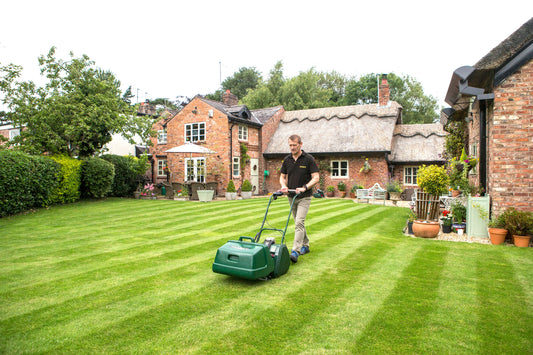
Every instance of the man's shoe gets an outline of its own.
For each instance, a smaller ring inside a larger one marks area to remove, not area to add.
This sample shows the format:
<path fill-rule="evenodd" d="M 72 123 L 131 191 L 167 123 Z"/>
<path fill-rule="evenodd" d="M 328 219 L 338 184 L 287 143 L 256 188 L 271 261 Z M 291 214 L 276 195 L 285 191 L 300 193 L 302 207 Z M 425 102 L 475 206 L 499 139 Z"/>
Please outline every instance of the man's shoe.
<path fill-rule="evenodd" d="M 300 251 L 300 255 L 303 255 L 309 253 L 310 251 L 309 247 L 305 246 L 303 246 Z"/>
<path fill-rule="evenodd" d="M 298 259 L 299 254 L 295 251 L 293 250 L 291 253 L 290 258 L 292 261 L 292 262 L 296 263 Z"/>

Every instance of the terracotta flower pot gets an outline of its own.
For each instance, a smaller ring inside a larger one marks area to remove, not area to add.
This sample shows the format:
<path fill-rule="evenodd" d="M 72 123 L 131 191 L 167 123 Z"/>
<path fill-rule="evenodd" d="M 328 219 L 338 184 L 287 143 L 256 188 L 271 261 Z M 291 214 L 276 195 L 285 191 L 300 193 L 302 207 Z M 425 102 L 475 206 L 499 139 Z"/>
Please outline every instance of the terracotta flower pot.
<path fill-rule="evenodd" d="M 513 239 L 515 246 L 520 247 L 529 247 L 529 244 L 531 236 L 523 236 L 513 235 Z"/>
<path fill-rule="evenodd" d="M 416 237 L 425 238 L 434 238 L 438 236 L 440 230 L 440 226 L 439 222 L 419 220 L 415 220 L 413 223 L 413 232 Z"/>
<path fill-rule="evenodd" d="M 489 237 L 492 244 L 495 245 L 500 245 L 504 243 L 508 231 L 506 229 L 498 228 L 488 228 Z"/>

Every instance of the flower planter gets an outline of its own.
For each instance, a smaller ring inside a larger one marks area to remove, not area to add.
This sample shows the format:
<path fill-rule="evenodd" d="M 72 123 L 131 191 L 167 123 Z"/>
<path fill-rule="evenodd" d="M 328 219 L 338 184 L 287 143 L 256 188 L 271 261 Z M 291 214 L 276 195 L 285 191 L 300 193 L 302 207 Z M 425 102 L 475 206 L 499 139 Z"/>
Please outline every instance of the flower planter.
<path fill-rule="evenodd" d="M 252 192 L 250 191 L 241 191 L 241 195 L 242 199 L 251 199 L 252 195 Z"/>
<path fill-rule="evenodd" d="M 326 194 L 327 197 L 334 197 L 334 191 L 327 191 Z"/>
<path fill-rule="evenodd" d="M 440 230 L 440 226 L 439 222 L 432 221 L 418 220 L 413 221 L 413 232 L 416 237 L 425 238 L 433 238 L 437 237 Z"/>
<path fill-rule="evenodd" d="M 344 191 L 340 191 L 339 193 L 341 198 L 345 198 L 346 194 L 346 192 Z"/>
<path fill-rule="evenodd" d="M 452 232 L 452 228 L 451 225 L 442 225 L 442 229 L 443 233 L 450 233 Z"/>
<path fill-rule="evenodd" d="M 525 236 L 513 235 L 513 241 L 515 246 L 520 247 L 529 247 L 529 244 L 531 236 Z"/>
<path fill-rule="evenodd" d="M 463 235 L 466 229 L 466 224 L 464 223 L 454 223 L 456 224 L 452 224 L 452 228 L 455 230 L 458 235 Z"/>
<path fill-rule="evenodd" d="M 214 190 L 197 190 L 197 192 L 198 198 L 200 202 L 207 202 L 212 201 L 214 193 Z"/>
<path fill-rule="evenodd" d="M 236 200 L 237 196 L 237 193 L 235 192 L 226 192 L 225 194 L 226 200 Z"/>
<path fill-rule="evenodd" d="M 414 222 L 410 221 L 408 223 L 408 234 L 410 235 L 414 235 L 413 228 L 413 223 Z"/>
<path fill-rule="evenodd" d="M 490 240 L 493 245 L 500 245 L 504 243 L 506 237 L 508 232 L 506 229 L 498 228 L 488 228 L 488 232 Z"/>

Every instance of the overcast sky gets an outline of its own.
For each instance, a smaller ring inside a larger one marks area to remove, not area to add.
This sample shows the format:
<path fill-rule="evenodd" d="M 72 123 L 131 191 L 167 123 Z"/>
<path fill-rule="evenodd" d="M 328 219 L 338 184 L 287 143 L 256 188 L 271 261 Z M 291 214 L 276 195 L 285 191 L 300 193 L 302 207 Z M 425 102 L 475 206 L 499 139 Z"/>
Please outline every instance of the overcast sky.
<path fill-rule="evenodd" d="M 86 53 L 100 68 L 112 71 L 121 82 L 124 90 L 131 85 L 139 101 L 161 97 L 171 98 L 211 93 L 220 88 L 220 82 L 242 67 L 255 67 L 266 78 L 277 61 L 283 61 L 285 77 L 292 77 L 313 67 L 320 71 L 336 71 L 342 74 L 358 77 L 370 73 L 391 73 L 411 76 L 423 84 L 425 93 L 437 97 L 439 105 L 445 105 L 444 99 L 453 71 L 460 66 L 474 64 L 533 16 L 533 0 L 434 1 L 385 0 L 375 1 L 324 0 L 214 1 L 209 0 L 169 1 L 116 1 L 112 0 L 74 1 L 38 1 L 19 0 L 3 2 L 0 6 L 0 64 L 12 63 L 22 65 L 25 79 L 39 81 L 38 56 L 47 53 L 51 46 L 56 46 L 60 57 L 67 60 L 70 50 L 78 57 Z"/>

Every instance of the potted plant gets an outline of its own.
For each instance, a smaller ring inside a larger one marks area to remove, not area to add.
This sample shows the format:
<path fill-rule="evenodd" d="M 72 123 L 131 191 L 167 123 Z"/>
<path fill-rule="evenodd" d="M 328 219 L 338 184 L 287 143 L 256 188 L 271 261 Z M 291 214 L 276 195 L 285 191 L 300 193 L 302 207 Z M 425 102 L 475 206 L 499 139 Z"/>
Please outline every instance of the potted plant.
<path fill-rule="evenodd" d="M 396 202 L 400 200 L 401 193 L 403 192 L 401 185 L 398 181 L 389 181 L 386 186 L 386 189 L 389 194 L 389 199 L 393 201 L 395 205 L 397 203 Z"/>
<path fill-rule="evenodd" d="M 371 170 L 372 169 L 371 166 L 368 161 L 368 158 L 366 158 L 364 163 L 361 169 L 360 168 L 360 173 L 369 173 Z"/>
<path fill-rule="evenodd" d="M 350 197 L 353 198 L 351 199 L 356 198 L 356 193 L 357 189 L 363 189 L 363 186 L 358 184 L 353 184 L 350 191 Z"/>
<path fill-rule="evenodd" d="M 416 219 L 416 214 L 411 210 L 409 215 L 408 218 L 408 234 L 412 235 L 414 234 L 413 229 L 413 223 Z"/>
<path fill-rule="evenodd" d="M 426 166 L 422 165 L 418 171 L 417 176 L 417 183 L 422 191 L 417 192 L 416 203 L 417 219 L 413 224 L 413 230 L 416 236 L 428 238 L 433 238 L 437 236 L 440 230 L 440 224 L 438 221 L 440 198 L 441 194 L 446 192 L 449 181 L 448 176 L 444 167 L 435 165 Z"/>
<path fill-rule="evenodd" d="M 505 214 L 500 214 L 499 216 L 495 217 L 488 222 L 488 232 L 490 240 L 493 245 L 498 245 L 503 244 L 509 231 L 505 227 Z"/>
<path fill-rule="evenodd" d="M 443 213 L 443 217 L 441 218 L 442 224 L 442 229 L 443 233 L 451 233 L 452 229 L 453 218 L 452 217 L 450 214 L 450 211 L 446 210 L 444 210 Z"/>
<path fill-rule="evenodd" d="M 225 194 L 226 200 L 235 200 L 237 196 L 236 189 L 233 180 L 230 180 L 226 188 L 226 192 Z"/>
<path fill-rule="evenodd" d="M 337 186 L 338 189 L 340 193 L 341 198 L 344 198 L 346 195 L 346 186 L 344 182 L 342 181 L 340 181 Z"/>
<path fill-rule="evenodd" d="M 328 185 L 326 189 L 326 193 L 327 197 L 333 197 L 334 195 L 335 187 L 331 185 Z"/>
<path fill-rule="evenodd" d="M 450 210 L 453 218 L 453 222 L 455 222 L 452 226 L 456 231 L 458 234 L 462 235 L 464 232 L 466 228 L 466 222 L 465 224 L 467 210 L 465 206 L 459 201 L 457 201 L 451 205 Z"/>
<path fill-rule="evenodd" d="M 245 179 L 242 184 L 241 187 L 241 195 L 242 199 L 250 199 L 252 196 L 252 186 L 249 180 Z"/>
<path fill-rule="evenodd" d="M 515 246 L 522 247 L 528 247 L 531 238 L 530 234 L 533 233 L 533 212 L 529 211 L 521 211 L 511 207 L 504 212 L 504 219 L 506 228 L 509 232 L 509 233 L 513 238 L 513 242 Z"/>

